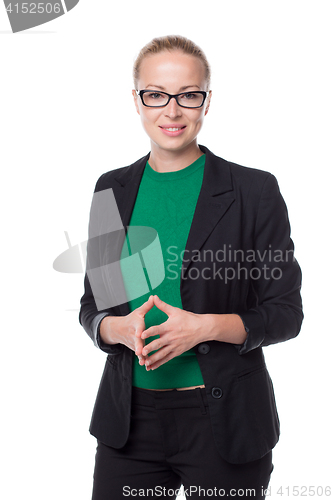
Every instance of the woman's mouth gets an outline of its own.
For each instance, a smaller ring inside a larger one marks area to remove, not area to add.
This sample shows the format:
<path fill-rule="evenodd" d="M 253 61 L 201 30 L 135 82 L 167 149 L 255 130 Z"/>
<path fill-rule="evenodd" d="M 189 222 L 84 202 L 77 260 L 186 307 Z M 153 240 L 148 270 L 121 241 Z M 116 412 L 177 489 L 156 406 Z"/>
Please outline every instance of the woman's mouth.
<path fill-rule="evenodd" d="M 177 136 L 183 133 L 186 127 L 187 126 L 160 126 L 161 129 L 166 135 L 171 136 Z"/>

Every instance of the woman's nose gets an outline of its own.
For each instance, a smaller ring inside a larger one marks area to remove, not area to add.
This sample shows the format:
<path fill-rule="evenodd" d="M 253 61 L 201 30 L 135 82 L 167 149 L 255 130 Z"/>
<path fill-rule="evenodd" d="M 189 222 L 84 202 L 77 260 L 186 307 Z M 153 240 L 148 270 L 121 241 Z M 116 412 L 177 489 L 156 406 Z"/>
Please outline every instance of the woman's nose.
<path fill-rule="evenodd" d="M 165 108 L 165 114 L 168 116 L 180 116 L 182 112 L 181 109 L 181 108 L 178 104 L 175 98 L 171 98 L 169 102 Z"/>

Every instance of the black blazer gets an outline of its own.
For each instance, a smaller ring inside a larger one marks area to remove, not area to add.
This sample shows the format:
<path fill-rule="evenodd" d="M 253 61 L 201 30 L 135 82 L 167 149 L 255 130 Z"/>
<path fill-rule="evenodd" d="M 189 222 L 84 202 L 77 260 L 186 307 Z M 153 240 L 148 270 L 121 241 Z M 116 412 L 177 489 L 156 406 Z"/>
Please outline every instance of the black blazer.
<path fill-rule="evenodd" d="M 290 339 L 298 335 L 303 318 L 300 291 L 302 273 L 294 257 L 287 210 L 275 177 L 267 172 L 234 164 L 216 156 L 207 147 L 199 146 L 206 156 L 203 180 L 186 246 L 186 262 L 184 262 L 180 288 L 183 309 L 197 313 L 235 313 L 240 315 L 248 335 L 242 346 L 216 341 L 207 341 L 194 347 L 204 380 L 215 443 L 222 457 L 232 463 L 243 463 L 261 458 L 275 446 L 279 437 L 279 422 L 272 383 L 266 367 L 262 347 Z M 107 345 L 97 338 L 99 347 L 108 354 L 89 429 L 92 435 L 107 445 L 117 448 L 123 447 L 127 440 L 130 426 L 133 352 L 123 344 Z M 97 181 L 95 192 L 112 187 L 124 227 L 128 226 L 144 168 L 149 157 L 148 154 L 132 165 L 105 173 Z M 79 320 L 86 332 L 94 339 L 94 320 L 99 316 L 86 273 Z M 130 311 L 127 302 L 103 311 L 111 315 L 127 315 Z M 215 261 L 198 257 L 198 250 L 202 256 L 207 249 L 216 257 Z"/>

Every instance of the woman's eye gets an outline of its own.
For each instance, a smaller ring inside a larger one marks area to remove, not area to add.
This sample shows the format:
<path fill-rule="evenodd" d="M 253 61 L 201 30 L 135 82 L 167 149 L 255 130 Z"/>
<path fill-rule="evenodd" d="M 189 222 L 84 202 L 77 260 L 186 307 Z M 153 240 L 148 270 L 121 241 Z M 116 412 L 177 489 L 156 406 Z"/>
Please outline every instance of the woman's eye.
<path fill-rule="evenodd" d="M 153 99 L 157 99 L 161 97 L 162 97 L 162 95 L 158 93 L 147 93 L 147 95 L 148 97 Z"/>
<path fill-rule="evenodd" d="M 192 93 L 187 93 L 182 96 L 186 99 L 189 100 L 196 98 L 196 94 Z"/>

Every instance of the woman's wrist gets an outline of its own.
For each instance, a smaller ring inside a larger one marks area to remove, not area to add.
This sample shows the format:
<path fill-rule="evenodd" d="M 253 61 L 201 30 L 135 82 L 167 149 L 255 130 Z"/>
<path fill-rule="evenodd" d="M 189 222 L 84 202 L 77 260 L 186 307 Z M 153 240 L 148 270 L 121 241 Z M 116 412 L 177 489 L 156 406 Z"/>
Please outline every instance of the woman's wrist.
<path fill-rule="evenodd" d="M 113 316 L 105 316 L 101 321 L 99 329 L 101 339 L 104 343 L 112 345 L 116 344 L 121 342 L 117 333 L 119 330 L 119 320 L 123 317 Z"/>
<path fill-rule="evenodd" d="M 244 343 L 248 334 L 245 330 L 243 322 L 238 314 L 203 314 L 204 326 L 206 332 L 205 336 L 207 341 L 212 340 L 240 345 Z"/>

